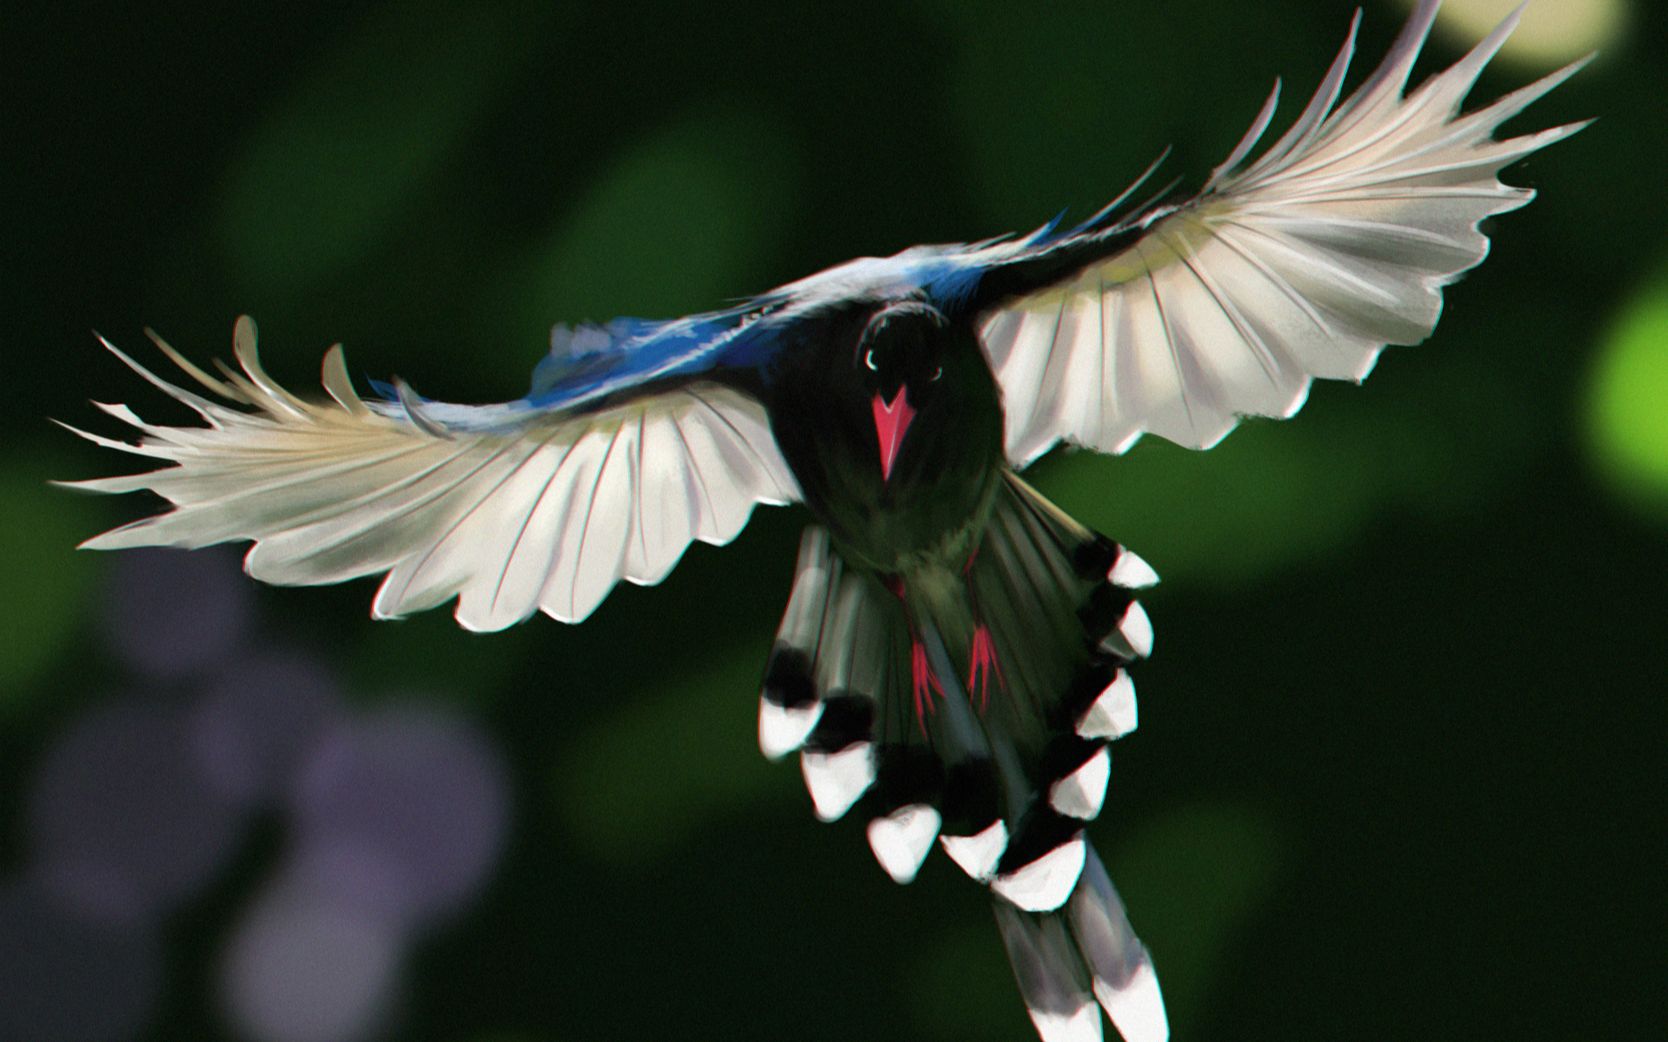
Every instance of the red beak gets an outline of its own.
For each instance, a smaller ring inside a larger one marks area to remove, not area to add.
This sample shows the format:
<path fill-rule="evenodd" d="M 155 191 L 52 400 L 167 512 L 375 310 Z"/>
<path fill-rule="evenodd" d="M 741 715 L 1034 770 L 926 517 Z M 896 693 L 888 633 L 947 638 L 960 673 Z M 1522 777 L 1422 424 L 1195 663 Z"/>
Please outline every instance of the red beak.
<path fill-rule="evenodd" d="M 885 402 L 880 394 L 876 394 L 872 401 L 873 417 L 878 439 L 883 481 L 888 481 L 898 452 L 909 425 L 915 415 L 915 411 L 906 400 L 907 388 L 901 386 L 891 402 Z"/>

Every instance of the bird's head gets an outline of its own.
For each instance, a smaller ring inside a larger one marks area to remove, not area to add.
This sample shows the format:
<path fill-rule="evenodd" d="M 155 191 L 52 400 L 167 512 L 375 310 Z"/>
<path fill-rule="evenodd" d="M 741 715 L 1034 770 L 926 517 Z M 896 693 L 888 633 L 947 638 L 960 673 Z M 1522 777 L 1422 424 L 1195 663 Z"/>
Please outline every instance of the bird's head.
<path fill-rule="evenodd" d="M 870 317 L 857 343 L 852 363 L 867 394 L 877 437 L 883 480 L 889 480 L 897 457 L 911 424 L 923 409 L 929 408 L 940 387 L 948 360 L 945 352 L 948 319 L 938 310 L 918 300 L 889 304 Z"/>

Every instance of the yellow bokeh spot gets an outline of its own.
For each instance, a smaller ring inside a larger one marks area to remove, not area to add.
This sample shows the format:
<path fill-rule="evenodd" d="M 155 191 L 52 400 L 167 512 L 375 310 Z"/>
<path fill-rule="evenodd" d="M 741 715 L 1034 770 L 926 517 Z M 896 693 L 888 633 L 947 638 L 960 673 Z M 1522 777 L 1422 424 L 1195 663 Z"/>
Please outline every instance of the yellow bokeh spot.
<path fill-rule="evenodd" d="M 1526 65 L 1549 66 L 1566 62 L 1613 44 L 1626 26 L 1628 11 L 1626 0 L 1539 0 L 1528 5 L 1516 30 L 1501 49 L 1500 58 Z M 1436 27 L 1452 42 L 1466 47 L 1485 37 L 1518 6 L 1522 0 L 1446 0 L 1440 11 Z"/>

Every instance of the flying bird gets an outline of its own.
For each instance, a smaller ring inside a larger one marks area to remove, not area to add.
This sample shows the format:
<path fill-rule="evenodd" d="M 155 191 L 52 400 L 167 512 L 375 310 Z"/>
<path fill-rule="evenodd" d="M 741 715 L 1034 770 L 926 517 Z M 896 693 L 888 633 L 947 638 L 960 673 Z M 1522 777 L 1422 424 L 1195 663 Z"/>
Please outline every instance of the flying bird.
<path fill-rule="evenodd" d="M 1518 20 L 1515 13 L 1452 67 L 1406 90 L 1439 3 L 1424 0 L 1374 73 L 1339 102 L 1361 15 L 1310 102 L 1275 144 L 1253 155 L 1276 110 L 1278 83 L 1244 136 L 1196 192 L 1129 203 L 1153 171 L 1088 220 L 967 244 L 918 246 L 889 257 L 856 259 L 720 310 L 675 319 L 558 327 L 522 399 L 488 406 L 432 401 L 398 380 L 361 397 L 336 346 L 323 357 L 323 401 L 298 398 L 265 374 L 247 317 L 234 330 L 236 365 L 205 372 L 153 334 L 158 349 L 201 388 L 186 390 L 105 343 L 141 376 L 200 415 L 206 426 L 153 426 L 122 404 L 98 407 L 139 431 L 135 444 L 77 430 L 91 442 L 163 463 L 153 471 L 65 484 L 106 493 L 156 492 L 173 508 L 87 540 L 94 549 L 252 541 L 244 566 L 257 580 L 316 585 L 381 574 L 371 613 L 386 619 L 456 601 L 455 618 L 470 630 L 495 631 L 542 612 L 566 623 L 585 620 L 618 582 L 659 583 L 694 540 L 723 545 L 737 536 L 756 504 L 803 503 L 811 516 L 759 699 L 759 744 L 772 759 L 797 752 L 815 815 L 828 822 L 858 809 L 880 868 L 907 884 L 935 844 L 993 895 L 996 921 L 1033 1023 L 1047 1042 L 1102 1038 L 1101 1008 L 1128 1042 L 1169 1037 L 1157 973 L 1084 829 L 1103 810 L 1112 742 L 1137 727 L 1132 665 L 1152 652 L 1153 629 L 1135 594 L 1158 577 L 1138 555 L 1071 518 L 1025 482 L 1019 472 L 1059 443 L 1118 454 L 1149 432 L 1189 448 L 1210 448 L 1245 416 L 1291 417 L 1316 378 L 1361 381 L 1386 345 L 1423 342 L 1438 321 L 1443 288 L 1486 256 L 1481 220 L 1527 204 L 1534 192 L 1498 181 L 1501 168 L 1581 129 L 1577 123 L 1496 141 L 1496 128 L 1574 73 L 1579 62 L 1468 113 L 1460 105 Z"/>

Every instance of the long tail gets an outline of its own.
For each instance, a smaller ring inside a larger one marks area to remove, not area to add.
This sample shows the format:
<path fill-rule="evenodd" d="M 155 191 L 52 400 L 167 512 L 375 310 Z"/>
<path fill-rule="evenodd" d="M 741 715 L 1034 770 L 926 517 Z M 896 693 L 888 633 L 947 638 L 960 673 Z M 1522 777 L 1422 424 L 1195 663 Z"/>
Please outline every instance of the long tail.
<path fill-rule="evenodd" d="M 1102 808 L 1111 767 L 1108 744 L 1136 727 L 1135 689 L 1126 667 L 1152 650 L 1151 624 L 1130 591 L 1158 581 L 1142 559 L 1082 526 L 1010 473 L 977 549 L 961 568 L 909 584 L 847 566 L 820 527 L 806 530 L 794 586 L 767 669 L 758 718 L 761 749 L 773 759 L 797 750 L 816 814 L 830 822 L 856 807 L 869 818 L 867 837 L 880 866 L 901 884 L 913 880 L 935 840 L 968 875 L 992 888 L 998 926 L 1032 1019 L 1045 1042 L 1082 1042 L 1103 1037 L 1097 999 L 1127 1042 L 1160 1042 L 1169 1034 L 1154 968 L 1083 829 Z"/>

